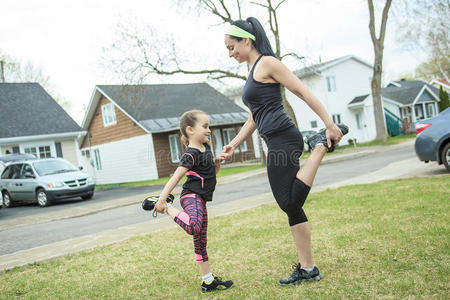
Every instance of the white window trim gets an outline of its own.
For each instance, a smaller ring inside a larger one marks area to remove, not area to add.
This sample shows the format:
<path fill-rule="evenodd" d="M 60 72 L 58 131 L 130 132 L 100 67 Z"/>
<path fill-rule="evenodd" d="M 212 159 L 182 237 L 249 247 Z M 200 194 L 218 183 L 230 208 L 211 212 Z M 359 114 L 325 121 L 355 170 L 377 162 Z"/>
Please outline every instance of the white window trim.
<path fill-rule="evenodd" d="M 169 140 L 170 152 L 171 157 L 171 161 L 174 163 L 178 163 L 180 160 L 180 155 L 181 151 L 179 143 L 179 135 L 177 134 L 173 134 L 168 136 Z M 176 147 L 177 148 L 173 149 L 171 139 L 175 139 L 175 143 Z M 174 149 L 176 153 L 175 154 L 177 157 L 174 158 L 174 151 L 173 151 Z"/>
<path fill-rule="evenodd" d="M 98 148 L 92 148 L 91 150 L 93 154 L 92 157 L 92 159 L 94 163 L 94 167 L 96 171 L 100 171 L 103 170 L 102 163 L 101 155 L 100 153 L 100 149 Z M 98 157 L 98 162 L 97 160 Z"/>
<path fill-rule="evenodd" d="M 103 123 L 105 127 L 113 125 L 115 125 L 117 122 L 114 105 L 113 103 L 108 103 L 101 106 L 102 113 Z M 111 120 L 113 121 L 108 121 L 109 118 L 113 119 Z"/>
<path fill-rule="evenodd" d="M 57 157 L 56 152 L 55 144 L 54 141 L 40 141 L 42 142 L 33 143 L 19 144 L 19 147 L 20 153 L 25 153 L 25 148 L 36 148 L 36 154 L 39 155 L 39 147 L 48 146 L 50 146 L 51 157 Z"/>
<path fill-rule="evenodd" d="M 334 123 L 338 124 L 342 123 L 342 117 L 340 113 L 335 113 L 337 114 L 332 114 L 332 119 Z"/>
<path fill-rule="evenodd" d="M 325 78 L 327 90 L 327 92 L 335 92 L 336 90 L 336 79 L 334 75 L 329 75 L 331 76 L 326 76 Z"/>
<path fill-rule="evenodd" d="M 213 130 L 214 142 L 214 151 L 216 156 L 222 153 L 223 147 L 223 142 L 222 138 L 221 131 L 220 129 L 215 129 Z"/>
<path fill-rule="evenodd" d="M 247 152 L 248 150 L 247 144 L 246 140 L 244 140 L 240 147 L 240 150 L 243 152 Z M 241 126 L 238 131 L 239 131 L 243 128 Z"/>
<path fill-rule="evenodd" d="M 223 128 L 224 141 L 223 141 L 225 145 L 229 144 L 231 141 L 237 134 L 236 129 L 234 128 Z M 247 141 L 244 141 L 240 146 L 235 149 L 235 153 L 243 152 L 247 152 L 248 150 Z M 231 137 L 230 133 L 231 131 L 234 135 L 234 137 L 230 138 Z"/>

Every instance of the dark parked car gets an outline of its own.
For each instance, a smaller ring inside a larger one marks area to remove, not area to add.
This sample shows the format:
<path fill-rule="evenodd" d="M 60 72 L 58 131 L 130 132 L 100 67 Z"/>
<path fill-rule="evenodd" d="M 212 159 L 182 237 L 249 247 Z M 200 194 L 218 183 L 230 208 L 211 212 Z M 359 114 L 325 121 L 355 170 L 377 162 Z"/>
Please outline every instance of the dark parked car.
<path fill-rule="evenodd" d="M 416 125 L 416 129 L 417 135 L 415 143 L 415 150 L 417 155 L 421 161 L 429 162 L 430 161 L 436 161 L 440 164 L 444 164 L 447 170 L 450 172 L 450 108 L 447 108 L 438 115 L 432 118 L 420 121 Z"/>

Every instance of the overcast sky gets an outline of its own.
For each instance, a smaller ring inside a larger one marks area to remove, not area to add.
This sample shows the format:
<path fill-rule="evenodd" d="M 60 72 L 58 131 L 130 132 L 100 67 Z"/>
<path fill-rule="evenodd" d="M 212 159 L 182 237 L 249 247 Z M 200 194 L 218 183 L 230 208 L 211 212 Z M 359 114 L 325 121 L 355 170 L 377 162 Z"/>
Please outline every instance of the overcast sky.
<path fill-rule="evenodd" d="M 66 100 L 71 103 L 71 116 L 80 124 L 83 117 L 83 103 L 86 107 L 96 84 L 116 84 L 120 83 L 114 74 L 100 65 L 104 47 L 110 45 L 116 32 L 116 25 L 122 19 L 131 19 L 150 24 L 164 33 L 172 34 L 183 47 L 188 47 L 186 53 L 193 56 L 193 61 L 206 50 L 215 55 L 217 60 L 222 60 L 224 64 L 236 64 L 229 60 L 223 41 L 223 33 L 228 26 L 213 26 L 218 20 L 206 15 L 197 16 L 193 14 L 184 13 L 175 7 L 172 0 L 1 0 L 0 5 L 0 51 L 16 59 L 41 67 L 50 78 L 50 82 L 57 92 Z M 286 50 L 305 53 L 313 60 L 329 60 L 346 55 L 353 54 L 373 64 L 373 49 L 368 29 L 368 15 L 367 0 L 289 0 L 280 8 L 279 19 L 282 42 Z M 394 22 L 388 22 L 384 59 L 385 81 L 397 79 L 399 75 L 411 72 L 424 58 L 424 54 L 407 51 L 396 41 Z M 174 79 L 167 78 L 153 79 L 153 82 L 194 82 L 195 78 L 184 76 Z M 243 12 L 245 17 L 256 14 L 256 7 Z"/>

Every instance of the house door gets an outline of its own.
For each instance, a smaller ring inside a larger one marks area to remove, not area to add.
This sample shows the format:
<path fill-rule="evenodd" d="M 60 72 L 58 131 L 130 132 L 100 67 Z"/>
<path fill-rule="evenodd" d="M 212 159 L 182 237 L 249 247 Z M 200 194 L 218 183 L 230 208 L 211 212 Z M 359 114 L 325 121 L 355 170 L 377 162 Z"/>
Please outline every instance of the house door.
<path fill-rule="evenodd" d="M 365 127 L 365 121 L 363 109 L 355 111 L 355 113 L 356 129 L 353 135 L 350 137 L 348 138 L 356 138 L 357 142 L 363 142 L 367 140 L 366 132 Z"/>

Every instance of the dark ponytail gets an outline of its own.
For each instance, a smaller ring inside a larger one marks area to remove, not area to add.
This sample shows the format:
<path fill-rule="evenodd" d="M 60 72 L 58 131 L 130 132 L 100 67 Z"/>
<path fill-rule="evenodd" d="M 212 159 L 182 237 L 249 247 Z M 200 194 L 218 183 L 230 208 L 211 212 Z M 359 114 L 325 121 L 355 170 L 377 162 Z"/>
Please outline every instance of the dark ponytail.
<path fill-rule="evenodd" d="M 260 54 L 267 56 L 271 56 L 276 57 L 276 56 L 273 50 L 265 32 L 261 24 L 255 17 L 250 17 L 245 20 L 237 20 L 231 24 L 237 26 L 246 31 L 254 35 L 255 37 L 255 41 L 251 40 L 253 45 Z M 231 37 L 241 42 L 242 38 L 233 36 L 232 36 Z"/>

